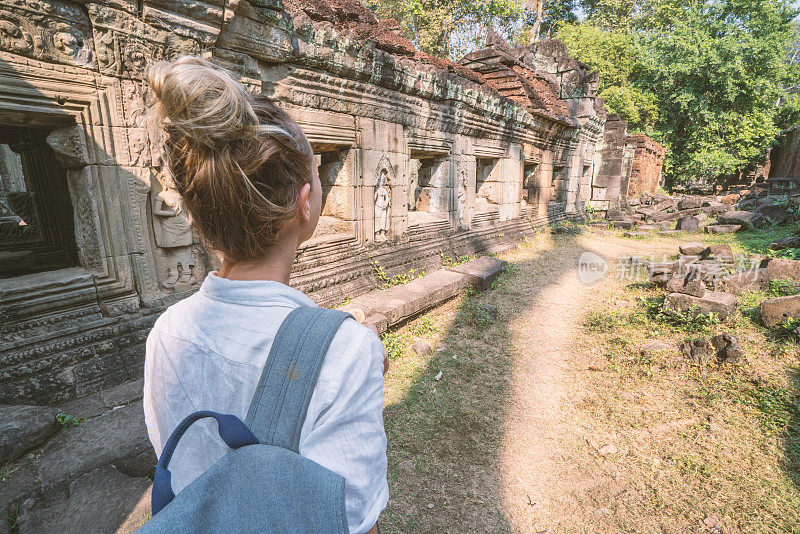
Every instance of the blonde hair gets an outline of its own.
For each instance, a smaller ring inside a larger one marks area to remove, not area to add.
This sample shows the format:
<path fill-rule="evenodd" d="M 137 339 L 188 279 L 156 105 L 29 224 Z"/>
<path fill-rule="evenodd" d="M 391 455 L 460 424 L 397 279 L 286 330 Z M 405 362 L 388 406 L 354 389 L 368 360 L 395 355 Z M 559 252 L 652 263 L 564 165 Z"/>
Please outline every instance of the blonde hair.
<path fill-rule="evenodd" d="M 262 95 L 250 95 L 228 72 L 198 57 L 184 56 L 172 62 L 160 62 L 149 67 L 145 78 L 156 96 L 148 115 L 163 131 L 166 158 L 176 188 L 182 197 L 193 224 L 208 246 L 233 262 L 262 257 L 273 244 L 283 223 L 297 212 L 299 192 L 304 184 L 310 183 L 314 158 L 312 150 L 300 128 L 286 113 Z"/>

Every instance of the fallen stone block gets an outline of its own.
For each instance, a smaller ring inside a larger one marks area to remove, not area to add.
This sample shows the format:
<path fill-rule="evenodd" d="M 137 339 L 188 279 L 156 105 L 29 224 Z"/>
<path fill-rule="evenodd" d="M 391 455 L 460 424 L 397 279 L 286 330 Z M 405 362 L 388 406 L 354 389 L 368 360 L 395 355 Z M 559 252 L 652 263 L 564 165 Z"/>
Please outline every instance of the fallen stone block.
<path fill-rule="evenodd" d="M 762 261 L 761 266 L 762 268 L 766 268 L 771 280 L 786 279 L 800 280 L 800 260 L 794 260 L 783 258 L 767 258 Z"/>
<path fill-rule="evenodd" d="M 704 213 L 709 214 L 721 214 L 726 212 L 730 210 L 730 206 L 721 202 L 715 202 L 713 201 L 708 203 L 708 205 L 704 205 L 702 209 Z"/>
<path fill-rule="evenodd" d="M 777 225 L 781 224 L 789 219 L 791 215 L 785 206 L 777 205 L 773 204 L 759 208 L 758 212 L 770 220 L 771 223 Z"/>
<path fill-rule="evenodd" d="M 143 478 L 134 478 L 126 476 L 113 467 L 105 466 L 92 471 L 73 481 L 65 491 L 52 490 L 25 500 L 20 507 L 18 522 L 20 534 L 48 532 L 81 533 L 92 533 L 111 532 L 126 533 L 133 532 L 150 518 L 150 505 L 151 483 Z"/>
<path fill-rule="evenodd" d="M 722 363 L 730 363 L 738 361 L 743 356 L 744 352 L 740 342 L 738 338 L 728 333 L 723 333 L 712 338 L 711 341 L 717 352 L 717 359 Z"/>
<path fill-rule="evenodd" d="M 654 231 L 656 230 L 656 226 L 652 225 L 643 224 L 637 226 L 637 229 L 644 232 Z"/>
<path fill-rule="evenodd" d="M 490 256 L 483 256 L 476 259 L 458 266 L 450 268 L 451 271 L 465 275 L 469 284 L 478 290 L 483 290 L 491 286 L 495 279 L 507 269 L 507 262 L 498 259 Z"/>
<path fill-rule="evenodd" d="M 440 269 L 408 283 L 392 287 L 386 290 L 377 289 L 354 298 L 346 305 L 341 307 L 343 311 L 360 313 L 367 319 L 376 314 L 385 316 L 389 326 L 396 324 L 427 309 L 438 305 L 461 293 L 468 284 L 467 275 L 444 269 Z"/>
<path fill-rule="evenodd" d="M 769 272 L 765 269 L 753 269 L 751 270 L 737 272 L 724 277 L 721 284 L 724 291 L 734 294 L 750 291 L 764 290 L 769 288 L 770 284 Z"/>
<path fill-rule="evenodd" d="M 678 200 L 671 198 L 667 197 L 666 199 L 660 201 L 653 205 L 653 208 L 657 211 L 665 211 L 669 209 L 675 208 L 678 204 Z"/>
<path fill-rule="evenodd" d="M 788 236 L 790 237 L 781 238 L 769 244 L 770 248 L 774 250 L 783 250 L 789 248 L 800 248 L 800 236 Z"/>
<path fill-rule="evenodd" d="M 800 319 L 800 295 L 782 297 L 766 300 L 761 303 L 760 309 L 763 323 L 769 327 L 775 326 L 789 319 Z"/>
<path fill-rule="evenodd" d="M 706 248 L 701 254 L 701 259 L 706 260 L 713 260 L 730 263 L 734 261 L 734 256 L 730 245 L 726 244 L 721 244 L 717 245 L 712 245 Z"/>
<path fill-rule="evenodd" d="M 14 460 L 29 450 L 42 444 L 59 430 L 60 426 L 56 419 L 59 410 L 55 408 L 39 406 L 14 406 L 0 405 L 0 465 Z"/>
<path fill-rule="evenodd" d="M 699 230 L 700 222 L 696 216 L 688 215 L 678 219 L 676 227 L 677 230 L 693 232 Z"/>
<path fill-rule="evenodd" d="M 668 280 L 672 278 L 675 270 L 675 263 L 659 263 L 653 262 L 648 265 L 648 279 L 651 283 L 658 284 L 666 284 Z"/>
<path fill-rule="evenodd" d="M 630 207 L 634 207 L 639 206 L 641 202 L 640 201 L 639 199 L 628 199 L 628 201 L 627 202 Z"/>
<path fill-rule="evenodd" d="M 723 224 L 734 224 L 739 225 L 747 229 L 751 229 L 762 228 L 769 224 L 769 220 L 762 215 L 758 213 L 747 211 L 728 211 L 718 217 L 719 222 Z"/>
<path fill-rule="evenodd" d="M 703 204 L 702 198 L 696 197 L 686 197 L 680 200 L 678 205 L 681 210 L 685 209 L 700 208 Z"/>
<path fill-rule="evenodd" d="M 722 234 L 733 233 L 738 231 L 742 229 L 742 225 L 734 224 L 735 225 L 721 224 L 711 225 L 705 227 L 705 232 L 711 234 Z"/>
<path fill-rule="evenodd" d="M 703 297 L 706 292 L 706 289 L 700 272 L 696 270 L 692 270 L 687 274 L 679 274 L 675 275 L 667 281 L 666 288 L 668 292 L 681 293 L 698 297 Z"/>
<path fill-rule="evenodd" d="M 706 245 L 696 241 L 685 243 L 679 246 L 679 250 L 681 254 L 685 255 L 698 256 L 707 248 Z"/>
<path fill-rule="evenodd" d="M 34 460 L 33 465 L 41 482 L 46 485 L 76 478 L 95 469 L 112 464 L 138 459 L 142 453 L 150 454 L 151 463 L 147 473 L 129 473 L 138 476 L 151 476 L 155 464 L 156 458 L 148 438 L 141 401 L 111 411 L 59 433 L 47 443 L 38 457 Z"/>
<path fill-rule="evenodd" d="M 698 339 L 684 342 L 681 346 L 681 351 L 686 359 L 697 365 L 707 365 L 711 360 L 715 353 L 713 345 L 707 339 Z"/>
<path fill-rule="evenodd" d="M 668 313 L 689 313 L 694 317 L 702 314 L 705 315 L 713 313 L 724 319 L 735 312 L 737 304 L 737 300 L 735 296 L 729 293 L 707 291 L 703 297 L 698 297 L 680 293 L 670 293 L 666 298 L 664 302 L 664 311 Z"/>
<path fill-rule="evenodd" d="M 378 334 L 381 334 L 387 331 L 389 326 L 388 319 L 385 315 L 380 314 L 372 314 L 368 317 L 361 321 L 364 326 L 370 327 L 374 327 Z"/>
<path fill-rule="evenodd" d="M 721 203 L 729 205 L 733 205 L 734 204 L 739 200 L 740 196 L 738 193 L 732 193 L 734 194 L 729 194 L 722 197 L 720 200 Z"/>
<path fill-rule="evenodd" d="M 625 229 L 629 229 L 633 227 L 635 223 L 632 219 L 628 219 L 626 220 L 614 221 L 613 224 L 617 227 Z"/>
<path fill-rule="evenodd" d="M 617 209 L 611 209 L 607 211 L 606 216 L 607 219 L 614 222 L 626 220 L 628 218 L 628 214 L 625 211 Z"/>

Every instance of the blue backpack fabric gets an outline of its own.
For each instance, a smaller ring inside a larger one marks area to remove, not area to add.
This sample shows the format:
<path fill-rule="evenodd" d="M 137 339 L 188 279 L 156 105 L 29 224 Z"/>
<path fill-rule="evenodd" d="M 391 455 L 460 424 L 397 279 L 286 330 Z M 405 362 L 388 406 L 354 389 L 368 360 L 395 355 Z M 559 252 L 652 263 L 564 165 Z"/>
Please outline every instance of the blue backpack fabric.
<path fill-rule="evenodd" d="M 300 434 L 320 369 L 333 337 L 349 314 L 340 311 L 301 306 L 290 313 L 279 328 L 244 423 L 234 415 L 205 411 L 196 412 L 186 417 L 171 434 L 157 463 L 152 490 L 152 518 L 137 531 L 144 534 L 213 532 L 348 533 L 345 505 L 344 478 L 316 463 L 299 455 Z M 178 443 L 185 432 L 195 421 L 211 417 L 217 421 L 220 437 L 232 450 L 176 495 L 172 491 L 169 463 Z"/>

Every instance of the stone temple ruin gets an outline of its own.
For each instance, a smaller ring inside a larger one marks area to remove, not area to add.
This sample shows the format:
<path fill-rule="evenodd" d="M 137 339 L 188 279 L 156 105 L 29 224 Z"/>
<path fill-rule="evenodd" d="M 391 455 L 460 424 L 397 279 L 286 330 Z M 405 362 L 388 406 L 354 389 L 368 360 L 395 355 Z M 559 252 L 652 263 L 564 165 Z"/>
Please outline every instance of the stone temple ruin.
<path fill-rule="evenodd" d="M 186 54 L 200 54 L 230 69 L 249 90 L 269 94 L 301 124 L 315 149 L 324 191 L 323 216 L 317 233 L 300 254 L 291 283 L 323 305 L 334 305 L 377 286 L 373 261 L 391 274 L 439 267 L 440 256 L 505 249 L 536 228 L 583 214 L 588 204 L 603 212 L 626 204 L 627 195 L 651 192 L 659 186 L 663 148 L 643 136 L 628 137 L 624 121 L 608 115 L 597 95 L 599 76 L 571 58 L 560 41 L 548 40 L 517 49 L 491 34 L 485 47 L 456 63 L 422 53 L 398 33 L 394 21 L 380 21 L 356 0 L 213 0 L 187 3 L 162 0 L 107 0 L 99 3 L 57 0 L 0 0 L 0 363 L 0 404 L 57 404 L 141 377 L 146 333 L 161 310 L 195 290 L 218 260 L 202 246 L 190 225 L 160 153 L 143 121 L 148 96 L 142 73 L 149 63 Z"/>

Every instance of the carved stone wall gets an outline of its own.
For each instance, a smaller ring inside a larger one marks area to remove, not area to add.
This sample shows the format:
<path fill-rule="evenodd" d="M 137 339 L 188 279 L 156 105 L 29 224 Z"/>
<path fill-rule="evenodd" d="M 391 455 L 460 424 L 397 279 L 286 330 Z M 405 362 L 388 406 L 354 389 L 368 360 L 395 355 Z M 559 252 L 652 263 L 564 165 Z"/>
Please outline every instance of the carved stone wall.
<path fill-rule="evenodd" d="M 568 57 L 562 44 L 552 40 L 516 50 L 499 40 L 458 64 L 423 54 L 359 4 L 338 5 L 252 0 L 209 0 L 201 4 L 158 0 L 89 2 L 0 0 L 0 119 L 5 127 L 40 129 L 62 170 L 74 216 L 75 262 L 68 267 L 0 279 L 0 403 L 56 403 L 141 376 L 144 339 L 156 316 L 167 306 L 196 290 L 219 260 L 204 249 L 188 222 L 157 145 L 143 118 L 148 95 L 142 76 L 148 63 L 197 53 L 228 68 L 249 90 L 270 95 L 300 123 L 312 144 L 323 181 L 324 213 L 316 235 L 302 248 L 291 282 L 322 305 L 333 305 L 377 285 L 373 261 L 394 275 L 412 268 L 435 269 L 444 255 L 502 250 L 536 228 L 581 212 L 591 197 L 597 143 L 604 133 L 605 111 L 596 96 L 598 76 Z M 419 180 L 419 160 L 427 162 L 423 185 Z"/>
<path fill-rule="evenodd" d="M 663 165 L 666 149 L 646 135 L 639 134 L 628 137 L 628 141 L 635 143 L 635 150 L 627 194 L 627 198 L 636 198 L 645 193 L 653 194 L 662 184 L 662 175 Z"/>

